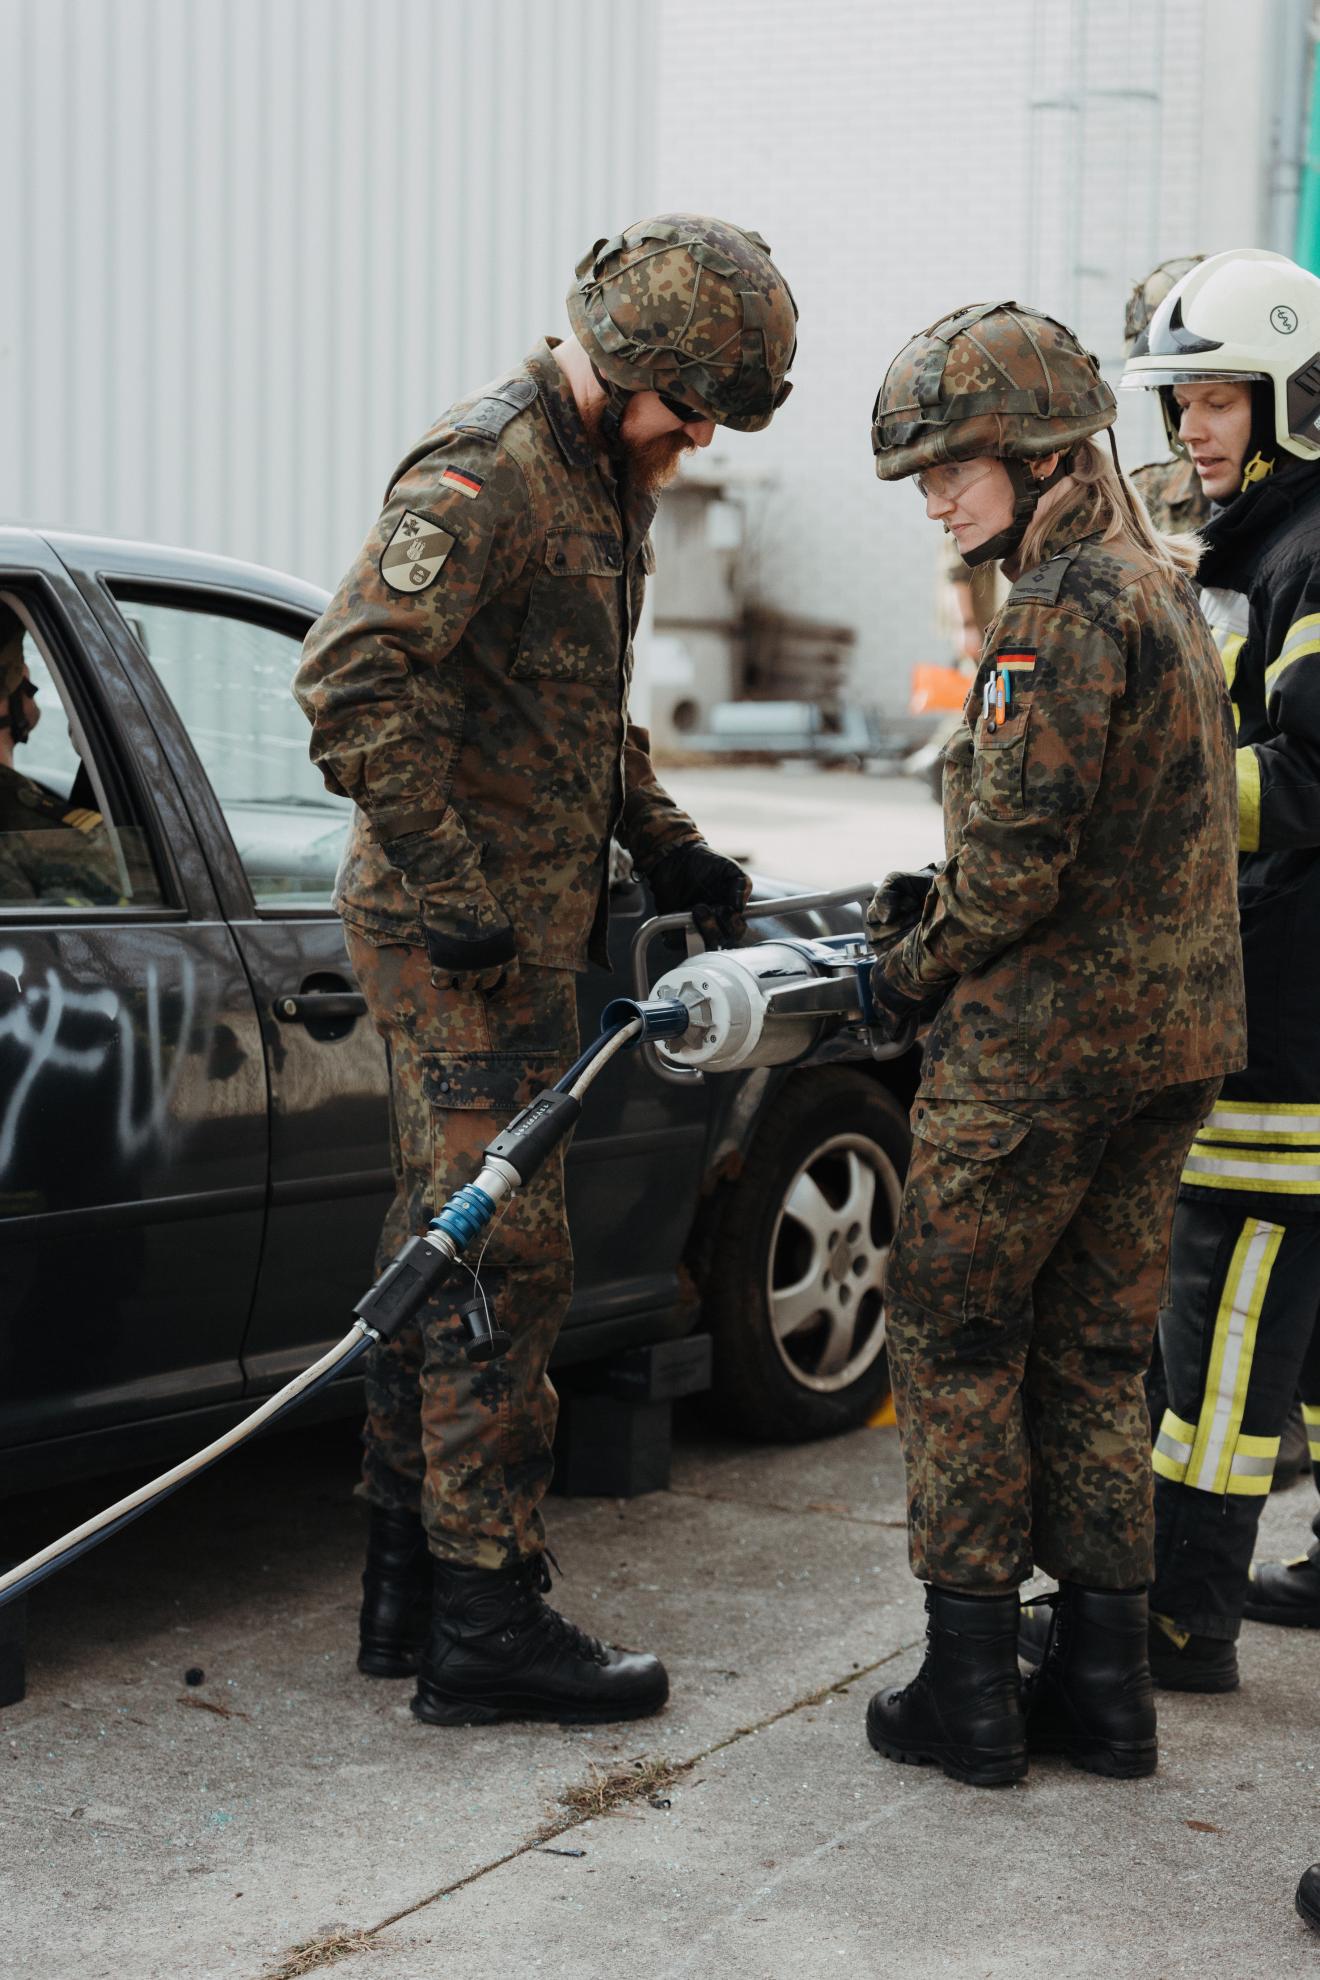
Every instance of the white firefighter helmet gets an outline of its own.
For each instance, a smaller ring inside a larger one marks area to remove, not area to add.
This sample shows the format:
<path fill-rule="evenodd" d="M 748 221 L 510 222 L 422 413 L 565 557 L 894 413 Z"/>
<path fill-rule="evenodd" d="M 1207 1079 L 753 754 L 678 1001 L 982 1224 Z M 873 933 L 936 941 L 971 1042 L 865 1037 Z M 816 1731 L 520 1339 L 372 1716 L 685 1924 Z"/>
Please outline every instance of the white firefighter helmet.
<path fill-rule="evenodd" d="M 1320 279 L 1282 254 L 1256 249 L 1237 249 L 1210 256 L 1185 275 L 1159 306 L 1145 332 L 1137 339 L 1121 379 L 1121 387 L 1159 389 L 1167 395 L 1172 386 L 1227 377 L 1243 382 L 1263 380 L 1272 387 L 1275 439 L 1280 450 L 1304 459 L 1320 459 Z"/>

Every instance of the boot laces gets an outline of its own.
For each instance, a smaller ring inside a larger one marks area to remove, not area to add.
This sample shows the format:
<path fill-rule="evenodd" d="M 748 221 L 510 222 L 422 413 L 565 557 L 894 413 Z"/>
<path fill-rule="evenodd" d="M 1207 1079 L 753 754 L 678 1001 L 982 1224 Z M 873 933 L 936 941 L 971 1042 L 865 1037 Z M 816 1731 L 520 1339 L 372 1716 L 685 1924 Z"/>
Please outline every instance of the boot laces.
<path fill-rule="evenodd" d="M 608 1654 L 602 1642 L 573 1623 L 543 1599 L 553 1586 L 549 1562 L 558 1570 L 558 1564 L 547 1548 L 544 1554 L 532 1557 L 523 1563 L 520 1577 L 526 1598 L 523 1627 L 536 1629 L 567 1649 L 573 1656 L 602 1664 L 606 1663 Z"/>

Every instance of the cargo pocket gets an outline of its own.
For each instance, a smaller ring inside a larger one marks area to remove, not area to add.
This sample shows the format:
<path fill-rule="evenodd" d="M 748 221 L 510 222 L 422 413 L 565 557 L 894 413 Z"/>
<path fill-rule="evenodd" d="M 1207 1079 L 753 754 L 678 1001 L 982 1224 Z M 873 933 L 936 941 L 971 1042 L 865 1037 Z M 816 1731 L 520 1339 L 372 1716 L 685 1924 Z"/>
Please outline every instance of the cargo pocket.
<path fill-rule="evenodd" d="M 988 812 L 1001 815 L 1021 813 L 1025 803 L 1024 769 L 1030 718 L 1030 701 L 1023 695 L 1021 704 L 1004 723 L 992 730 L 983 718 L 975 734 L 977 799 Z"/>
<path fill-rule="evenodd" d="M 561 1066 L 551 1053 L 515 1053 L 435 1052 L 421 1055 L 421 1075 L 431 1123 L 431 1167 L 436 1210 L 461 1187 L 475 1180 L 485 1148 L 522 1108 L 557 1078 Z M 528 1187 L 518 1192 L 489 1228 L 485 1264 L 523 1267 L 564 1260 L 571 1255 L 565 1212 L 561 1150 L 551 1157 Z M 480 1240 L 467 1258 L 475 1266 Z"/>
<path fill-rule="evenodd" d="M 988 1102 L 922 1098 L 911 1114 L 914 1145 L 890 1270 L 891 1295 L 943 1317 L 980 1317 L 993 1309 L 1000 1252 L 1013 1207 L 1012 1167 L 1005 1160 L 1024 1142 L 1032 1123 Z"/>
<path fill-rule="evenodd" d="M 556 527 L 547 531 L 543 566 L 534 579 L 528 611 L 510 670 L 511 678 L 605 683 L 618 673 L 621 639 L 621 580 L 623 573 L 622 541 L 609 533 Z"/>

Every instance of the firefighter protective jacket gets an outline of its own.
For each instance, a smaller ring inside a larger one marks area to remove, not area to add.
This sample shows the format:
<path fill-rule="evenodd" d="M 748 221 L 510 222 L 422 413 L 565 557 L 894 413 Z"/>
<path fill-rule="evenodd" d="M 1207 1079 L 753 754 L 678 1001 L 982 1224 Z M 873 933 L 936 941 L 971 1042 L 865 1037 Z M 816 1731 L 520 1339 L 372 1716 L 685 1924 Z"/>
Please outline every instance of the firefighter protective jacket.
<path fill-rule="evenodd" d="M 1248 1017 L 1248 1067 L 1226 1081 L 1220 1101 L 1190 1156 L 1183 1182 L 1201 1189 L 1263 1197 L 1259 1213 L 1284 1218 L 1320 1214 L 1320 1025 L 1315 1012 L 1320 967 L 1320 463 L 1296 461 L 1217 511 L 1201 530 L 1207 546 L 1199 571 L 1202 605 L 1222 656 L 1236 723 L 1239 808 L 1239 899 Z"/>

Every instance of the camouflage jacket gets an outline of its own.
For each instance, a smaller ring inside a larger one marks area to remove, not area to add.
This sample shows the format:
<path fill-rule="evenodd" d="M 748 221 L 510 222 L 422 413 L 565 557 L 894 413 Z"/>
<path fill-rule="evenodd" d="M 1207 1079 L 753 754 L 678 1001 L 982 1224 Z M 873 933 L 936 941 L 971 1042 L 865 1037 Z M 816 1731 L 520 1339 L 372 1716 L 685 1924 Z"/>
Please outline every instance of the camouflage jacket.
<path fill-rule="evenodd" d="M 1144 502 L 1156 528 L 1164 534 L 1181 534 L 1200 530 L 1209 516 L 1210 505 L 1190 460 L 1174 456 L 1165 460 L 1144 465 L 1134 470 L 1130 478 Z"/>
<path fill-rule="evenodd" d="M 71 905 L 122 905 L 127 900 L 109 836 L 99 811 L 71 806 L 54 792 L 11 766 L 0 765 L 0 903 L 39 901 Z"/>
<path fill-rule="evenodd" d="M 946 856 L 918 927 L 883 958 L 884 973 L 900 996 L 919 998 L 952 986 L 926 1042 L 924 1090 L 950 1097 L 1061 1097 L 1146 1089 L 1207 1078 L 1243 1063 L 1244 1019 L 1234 876 L 1237 826 L 1233 737 L 1222 667 L 1187 580 L 1165 575 L 1133 548 L 1084 536 L 1066 509 L 1057 520 L 1041 562 L 1017 580 L 991 629 L 960 729 L 948 748 L 944 788 Z"/>
<path fill-rule="evenodd" d="M 569 387 L 545 341 L 518 368 L 449 410 L 406 457 L 392 479 L 383 513 L 332 602 L 308 637 L 293 689 L 313 727 L 311 752 L 329 787 L 358 806 L 339 877 L 335 906 L 368 940 L 423 943 L 422 920 L 438 928 L 486 929 L 508 920 L 526 960 L 575 969 L 605 957 L 609 840 L 614 832 L 643 870 L 669 847 L 699 839 L 696 827 L 656 783 L 645 733 L 626 721 L 634 632 L 640 615 L 655 501 L 605 477 L 589 445 Z"/>

